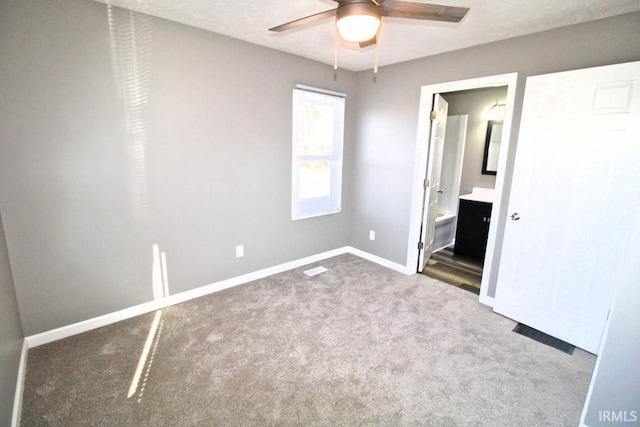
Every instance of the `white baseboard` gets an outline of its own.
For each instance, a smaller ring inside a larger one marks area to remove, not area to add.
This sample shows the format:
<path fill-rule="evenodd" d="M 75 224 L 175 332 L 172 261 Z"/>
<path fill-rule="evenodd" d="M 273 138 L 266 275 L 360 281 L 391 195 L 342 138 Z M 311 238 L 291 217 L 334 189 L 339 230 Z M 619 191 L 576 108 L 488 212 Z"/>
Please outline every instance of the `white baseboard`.
<path fill-rule="evenodd" d="M 481 293 L 479 297 L 479 302 L 492 308 L 494 307 L 495 300 L 494 298 L 482 293 Z"/>
<path fill-rule="evenodd" d="M 26 340 L 23 340 L 20 359 L 15 391 L 11 424 L 11 427 L 18 427 L 20 424 L 20 420 L 25 377 L 26 372 L 27 358 L 29 346 Z"/>
<path fill-rule="evenodd" d="M 412 269 L 404 265 L 399 264 L 380 257 L 358 249 L 351 247 L 347 247 L 347 252 L 360 257 L 375 263 L 407 275 L 412 275 L 417 273 L 417 267 Z"/>
<path fill-rule="evenodd" d="M 45 344 L 101 327 L 160 309 L 166 306 L 162 301 L 151 301 L 121 310 L 65 326 L 48 331 L 26 337 L 25 340 L 30 348 L 36 347 Z"/>
<path fill-rule="evenodd" d="M 25 342 L 28 348 L 35 347 L 114 323 L 203 296 L 279 273 L 283 272 L 339 255 L 350 253 L 383 266 L 408 275 L 415 274 L 415 271 L 410 271 L 407 267 L 349 246 L 340 248 L 296 260 L 200 287 L 173 295 L 157 301 L 152 301 L 69 325 L 26 337 Z"/>
<path fill-rule="evenodd" d="M 178 294 L 172 295 L 165 299 L 168 305 L 176 304 L 236 286 L 277 274 L 332 257 L 344 254 L 349 252 L 349 247 L 344 247 L 318 254 L 264 269 L 225 280 L 186 291 Z"/>

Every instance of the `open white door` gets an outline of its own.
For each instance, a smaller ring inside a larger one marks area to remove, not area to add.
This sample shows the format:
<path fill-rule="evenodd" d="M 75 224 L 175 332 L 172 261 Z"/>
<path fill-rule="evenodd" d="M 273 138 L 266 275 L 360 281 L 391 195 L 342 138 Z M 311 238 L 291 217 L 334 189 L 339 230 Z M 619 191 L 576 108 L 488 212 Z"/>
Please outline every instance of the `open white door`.
<path fill-rule="evenodd" d="M 440 94 L 435 94 L 434 99 L 429 137 L 429 149 L 427 171 L 426 179 L 424 183 L 425 191 L 422 213 L 422 224 L 419 248 L 419 254 L 418 273 L 423 271 L 433 251 L 433 245 L 435 230 L 435 221 L 437 213 L 437 203 L 440 186 L 440 181 L 442 166 L 442 159 L 448 110 L 448 104 Z"/>
<path fill-rule="evenodd" d="M 527 79 L 521 124 L 495 300 L 494 311 L 593 353 L 597 353 L 607 317 L 612 293 L 628 241 L 632 223 L 640 197 L 640 62 L 636 62 L 532 77 Z"/>

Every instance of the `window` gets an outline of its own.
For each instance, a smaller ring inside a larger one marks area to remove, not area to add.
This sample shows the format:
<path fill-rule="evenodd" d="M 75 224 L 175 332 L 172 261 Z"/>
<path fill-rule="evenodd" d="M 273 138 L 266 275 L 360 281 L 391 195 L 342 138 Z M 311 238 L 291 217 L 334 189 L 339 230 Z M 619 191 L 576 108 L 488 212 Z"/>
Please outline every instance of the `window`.
<path fill-rule="evenodd" d="M 344 96 L 337 96 L 294 88 L 293 97 L 293 146 L 292 169 L 292 220 L 296 220 L 334 213 L 341 212 L 342 163 L 345 101 Z"/>

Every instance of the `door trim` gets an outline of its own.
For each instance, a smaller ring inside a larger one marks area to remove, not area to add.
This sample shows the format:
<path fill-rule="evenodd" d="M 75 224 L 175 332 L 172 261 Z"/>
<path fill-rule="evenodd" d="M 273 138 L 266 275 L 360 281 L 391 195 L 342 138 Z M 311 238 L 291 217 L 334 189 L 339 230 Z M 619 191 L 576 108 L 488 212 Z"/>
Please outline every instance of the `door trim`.
<path fill-rule="evenodd" d="M 422 221 L 421 211 L 424 200 L 423 182 L 426 177 L 429 139 L 429 120 L 422 120 L 430 114 L 434 94 L 482 88 L 501 86 L 507 86 L 506 113 L 504 120 L 502 140 L 498 163 L 498 170 L 492 214 L 492 220 L 490 226 L 480 294 L 480 302 L 489 306 L 493 306 L 502 239 L 504 231 L 508 201 L 508 187 L 506 183 L 510 182 L 511 171 L 509 166 L 513 164 L 513 151 L 511 146 L 513 114 L 514 110 L 518 73 L 513 73 L 504 74 L 422 86 L 421 91 L 415 156 L 409 231 L 407 246 L 407 269 L 414 268 L 418 265 L 418 252 L 416 243 L 419 239 Z"/>

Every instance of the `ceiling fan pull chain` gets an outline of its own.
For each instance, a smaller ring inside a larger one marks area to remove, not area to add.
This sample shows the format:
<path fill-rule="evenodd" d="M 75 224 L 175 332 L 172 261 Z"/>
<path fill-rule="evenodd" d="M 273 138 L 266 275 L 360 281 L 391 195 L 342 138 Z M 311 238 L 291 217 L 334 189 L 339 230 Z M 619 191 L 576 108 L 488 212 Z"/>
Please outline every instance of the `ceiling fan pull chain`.
<path fill-rule="evenodd" d="M 375 45 L 375 51 L 374 70 L 374 83 L 378 72 L 379 51 L 379 50 L 379 37 Z"/>
<path fill-rule="evenodd" d="M 334 33 L 334 71 L 337 71 L 338 67 L 338 47 L 339 39 L 338 41 L 339 36 L 336 29 Z"/>

